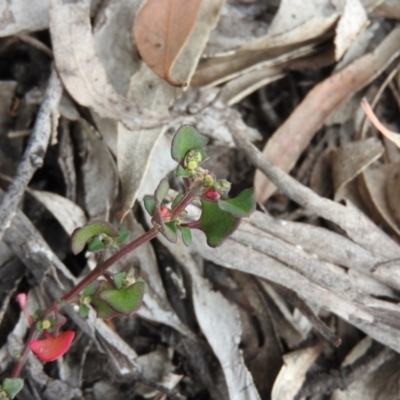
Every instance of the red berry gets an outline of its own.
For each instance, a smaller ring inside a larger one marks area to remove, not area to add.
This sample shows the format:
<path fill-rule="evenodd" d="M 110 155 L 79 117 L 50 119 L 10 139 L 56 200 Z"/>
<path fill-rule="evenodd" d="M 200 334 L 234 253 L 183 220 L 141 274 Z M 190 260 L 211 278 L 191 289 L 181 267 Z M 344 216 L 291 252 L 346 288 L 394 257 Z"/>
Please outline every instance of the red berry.
<path fill-rule="evenodd" d="M 216 200 L 220 199 L 221 196 L 215 189 L 211 188 L 212 189 L 208 189 L 205 194 L 205 197 L 212 200 Z"/>

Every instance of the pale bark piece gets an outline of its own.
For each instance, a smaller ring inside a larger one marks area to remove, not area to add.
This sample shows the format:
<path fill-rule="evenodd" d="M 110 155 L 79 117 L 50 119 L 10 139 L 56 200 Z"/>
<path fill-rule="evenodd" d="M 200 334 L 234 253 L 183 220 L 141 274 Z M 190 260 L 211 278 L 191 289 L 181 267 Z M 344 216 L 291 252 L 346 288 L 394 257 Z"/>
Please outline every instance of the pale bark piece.
<path fill-rule="evenodd" d="M 60 0 L 51 0 L 50 15 L 50 30 L 56 66 L 62 80 L 66 88 L 75 101 L 84 106 L 91 108 L 102 117 L 123 121 L 128 126 L 140 126 L 147 127 L 159 125 L 159 116 L 143 111 L 139 111 L 136 105 L 124 97 L 118 95 L 109 82 L 104 68 L 95 51 L 95 45 L 90 24 L 89 5 L 85 3 L 71 3 Z"/>
<path fill-rule="evenodd" d="M 30 190 L 28 192 L 47 208 L 59 222 L 69 236 L 75 229 L 84 225 L 87 220 L 84 211 L 76 204 L 66 198 L 54 193 L 44 191 Z"/>
<path fill-rule="evenodd" d="M 301 154 L 308 145 L 316 133 L 323 125 L 328 116 L 344 101 L 369 83 L 387 67 L 400 53 L 400 49 L 398 45 L 400 41 L 400 27 L 397 27 L 388 35 L 374 51 L 360 58 L 313 88 L 285 122 L 281 125 L 268 142 L 263 152 L 274 164 L 285 171 L 290 171 L 296 163 Z M 254 180 L 257 201 L 263 203 L 275 192 L 276 188 L 261 172 L 257 171 Z"/>
<path fill-rule="evenodd" d="M 196 264 L 188 248 L 180 240 L 177 244 L 173 245 L 162 238 L 160 238 L 165 245 L 172 251 L 191 276 L 193 303 L 197 319 L 202 331 L 221 365 L 225 378 L 228 389 L 230 400 L 260 400 L 259 395 L 254 385 L 253 379 L 244 362 L 243 355 L 239 347 L 241 339 L 242 330 L 239 313 L 236 306 L 223 297 L 221 293 L 212 290 L 210 283 L 201 275 Z"/>
<path fill-rule="evenodd" d="M 360 0 L 346 0 L 343 12 L 336 29 L 335 44 L 335 58 L 337 61 L 341 59 L 346 52 L 350 47 L 355 39 L 368 24 L 368 16 Z"/>
<path fill-rule="evenodd" d="M 279 8 L 269 29 L 269 33 L 275 35 L 290 31 L 298 26 L 303 24 L 316 16 L 326 16 L 334 13 L 335 9 L 329 0 L 312 0 L 305 3 L 300 0 L 282 0 L 279 5 Z"/>
<path fill-rule="evenodd" d="M 360 211 L 349 202 L 344 206 L 325 198 L 320 197 L 311 190 L 298 182 L 288 174 L 272 164 L 258 149 L 242 136 L 240 129 L 228 121 L 227 125 L 231 132 L 237 145 L 246 155 L 249 160 L 258 168 L 265 173 L 278 188 L 288 197 L 306 209 L 340 226 L 354 242 L 360 245 L 369 251 L 383 257 L 387 260 L 400 258 L 400 246 L 380 229 Z"/>
<path fill-rule="evenodd" d="M 215 102 L 215 106 L 231 106 L 239 102 L 259 89 L 275 81 L 284 77 L 284 74 L 280 68 L 269 68 L 265 67 L 251 73 L 245 74 L 233 79 L 224 86 Z"/>
<path fill-rule="evenodd" d="M 392 311 L 393 306 L 392 302 L 383 302 L 384 308 L 379 310 L 375 308 L 369 308 L 361 303 L 361 298 L 355 301 L 349 299 L 348 295 L 337 294 L 311 281 L 301 273 L 295 271 L 289 266 L 249 246 L 241 241 L 241 232 L 241 226 L 231 239 L 226 240 L 223 245 L 215 249 L 211 252 L 206 244 L 204 235 L 197 231 L 193 231 L 193 248 L 206 259 L 225 267 L 252 274 L 276 283 L 295 291 L 300 298 L 312 305 L 317 305 L 332 312 L 360 329 L 375 339 L 400 353 L 400 329 L 393 329 L 393 320 L 383 318 L 392 314 L 395 319 L 400 313 L 400 307 L 396 305 L 396 311 Z"/>
<path fill-rule="evenodd" d="M 12 0 L 10 1 L 4 1 L 0 2 L 0 13 L 1 17 L 0 26 L 0 37 L 4 37 L 14 35 L 21 33 L 36 31 L 46 29 L 49 23 L 48 9 L 49 7 L 49 0 L 31 0 L 28 7 L 25 0 Z"/>
<path fill-rule="evenodd" d="M 185 0 L 165 0 L 161 3 L 157 0 L 147 0 L 137 14 L 134 26 L 134 34 L 137 47 L 143 59 L 150 68 L 160 77 L 175 87 L 185 85 L 188 83 L 176 81 L 172 76 L 173 67 L 185 44 L 188 40 L 195 27 L 202 3 L 202 0 L 192 0 L 188 2 Z"/>
<path fill-rule="evenodd" d="M 155 147 L 162 134 L 165 132 L 165 128 L 161 130 L 159 129 L 153 129 L 137 131 L 132 131 L 122 124 L 118 124 L 118 164 L 119 176 L 121 181 L 122 191 L 122 206 L 118 216 L 122 220 L 132 208 L 136 200 L 138 191 L 144 180 L 147 171 L 150 165 L 150 160 Z"/>
<path fill-rule="evenodd" d="M 93 28 L 93 33 L 95 50 L 104 67 L 109 81 L 119 95 L 125 96 L 128 90 L 131 76 L 139 69 L 140 63 L 140 58 L 132 40 L 132 28 L 134 17 L 140 5 L 140 1 L 122 0 L 113 0 L 107 2 L 105 7 L 100 10 Z"/>
<path fill-rule="evenodd" d="M 382 144 L 375 138 L 370 138 L 361 141 L 351 142 L 345 144 L 334 151 L 332 157 L 332 174 L 335 194 L 334 197 L 335 201 L 340 201 L 343 197 L 343 188 L 360 173 L 380 157 L 384 151 Z"/>
<path fill-rule="evenodd" d="M 300 389 L 305 379 L 307 371 L 314 363 L 320 354 L 322 349 L 322 346 L 315 346 L 294 351 L 284 355 L 284 363 L 273 387 L 271 399 L 274 400 L 293 400 Z"/>

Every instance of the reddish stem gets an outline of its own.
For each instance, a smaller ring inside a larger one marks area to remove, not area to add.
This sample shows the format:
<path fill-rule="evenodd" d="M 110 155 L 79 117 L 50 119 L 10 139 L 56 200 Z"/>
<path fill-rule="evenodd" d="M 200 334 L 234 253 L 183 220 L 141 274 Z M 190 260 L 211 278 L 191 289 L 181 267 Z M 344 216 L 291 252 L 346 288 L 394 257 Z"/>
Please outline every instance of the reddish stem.
<path fill-rule="evenodd" d="M 99 277 L 104 274 L 107 269 L 127 255 L 142 245 L 156 237 L 159 232 L 159 227 L 155 226 L 138 238 L 127 244 L 106 260 L 99 262 L 95 268 L 87 275 L 69 292 L 60 299 L 56 301 L 42 313 L 40 319 L 44 319 L 50 314 L 59 310 L 64 305 L 70 302 L 91 283 Z M 195 185 L 187 191 L 187 192 L 172 210 L 170 216 L 170 220 L 175 220 L 200 193 L 202 189 L 202 185 Z M 14 378 L 19 376 L 26 361 L 30 350 L 29 345 L 32 341 L 38 339 L 39 333 L 33 324 L 29 337 L 18 361 L 15 365 L 11 375 Z"/>

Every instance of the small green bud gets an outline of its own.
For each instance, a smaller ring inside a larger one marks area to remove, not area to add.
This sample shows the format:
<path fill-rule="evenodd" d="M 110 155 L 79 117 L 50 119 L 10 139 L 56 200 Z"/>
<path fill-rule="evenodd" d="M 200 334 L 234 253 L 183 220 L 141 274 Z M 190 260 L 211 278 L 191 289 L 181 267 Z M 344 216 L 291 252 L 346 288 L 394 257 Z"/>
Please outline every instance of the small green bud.
<path fill-rule="evenodd" d="M 193 160 L 188 162 L 186 168 L 191 171 L 196 169 L 198 167 L 198 163 L 195 161 Z"/>
<path fill-rule="evenodd" d="M 227 196 L 231 188 L 231 183 L 225 179 L 220 179 L 222 180 L 218 180 L 215 185 L 215 189 L 222 195 L 220 196 Z"/>
<path fill-rule="evenodd" d="M 89 305 L 91 301 L 91 296 L 85 295 L 83 295 L 80 300 L 80 303 L 85 305 Z"/>
<path fill-rule="evenodd" d="M 208 174 L 207 173 L 204 177 L 204 185 L 207 187 L 211 187 L 213 185 L 214 181 L 214 179 L 212 175 Z"/>

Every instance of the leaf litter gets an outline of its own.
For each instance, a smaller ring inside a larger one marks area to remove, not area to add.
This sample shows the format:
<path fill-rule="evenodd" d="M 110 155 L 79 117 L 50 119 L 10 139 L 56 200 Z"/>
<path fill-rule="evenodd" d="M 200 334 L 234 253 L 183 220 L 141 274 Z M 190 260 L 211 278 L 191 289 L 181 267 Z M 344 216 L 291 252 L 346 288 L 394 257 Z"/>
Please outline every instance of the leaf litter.
<path fill-rule="evenodd" d="M 399 10 L 397 2 L 347 0 L 342 2 L 285 0 L 279 2 L 206 0 L 187 3 L 179 0 L 130 2 L 53 0 L 24 7 L 17 1 L 4 3 L 0 28 L 0 59 L 6 67 L 0 73 L 0 147 L 1 189 L 7 193 L 10 181 L 21 183 L 16 173 L 22 155 L 31 156 L 22 136 L 42 126 L 59 127 L 47 149 L 41 168 L 19 188 L 23 197 L 15 214 L 0 202 L 0 210 L 12 219 L 0 248 L 0 279 L 5 281 L 10 264 L 21 263 L 26 267 L 11 288 L 2 285 L 0 295 L 11 318 L 0 320 L 0 358 L 3 371 L 11 366 L 13 353 L 23 338 L 15 309 L 9 304 L 12 291 L 28 285 L 42 304 L 60 296 L 93 264 L 93 256 L 72 256 L 67 235 L 91 218 L 103 218 L 132 231 L 135 237 L 149 226 L 137 204 L 166 177 L 174 190 L 181 184 L 170 173 L 175 167 L 169 152 L 172 134 L 183 124 L 192 124 L 210 139 L 210 145 L 237 193 L 254 184 L 260 207 L 222 246 L 210 250 L 201 232 L 194 232 L 192 246 L 153 242 L 136 251 L 116 267 L 122 270 L 133 267 L 148 285 L 143 306 L 134 317 L 115 319 L 108 326 L 91 315 L 84 321 L 72 310 L 67 311 L 83 333 L 71 351 L 88 356 L 66 357 L 50 370 L 41 369 L 36 377 L 33 364 L 28 367 L 29 386 L 22 399 L 37 395 L 88 398 L 90 390 L 96 399 L 109 398 L 165 398 L 166 393 L 177 398 L 287 399 L 319 397 L 334 399 L 395 397 L 390 381 L 398 379 L 400 274 L 399 265 L 399 133 L 400 77 L 398 68 Z M 37 114 L 45 96 L 58 96 L 56 89 L 47 89 L 51 57 L 64 89 L 61 99 Z M 364 95 L 364 112 L 382 135 L 369 125 L 359 102 Z M 340 324 L 357 335 L 340 335 Z M 81 376 L 76 380 L 71 372 L 78 368 Z M 337 334 L 343 343 L 335 349 Z"/>

